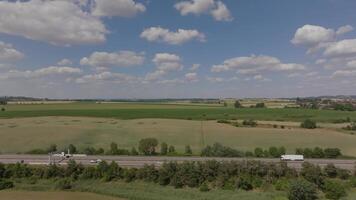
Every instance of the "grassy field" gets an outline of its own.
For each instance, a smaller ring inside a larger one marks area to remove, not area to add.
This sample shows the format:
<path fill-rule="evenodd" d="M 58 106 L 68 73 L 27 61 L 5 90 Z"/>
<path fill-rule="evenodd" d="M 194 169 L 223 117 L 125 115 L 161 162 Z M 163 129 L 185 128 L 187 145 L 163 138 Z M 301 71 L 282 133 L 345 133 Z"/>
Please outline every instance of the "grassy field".
<path fill-rule="evenodd" d="M 0 199 L 5 200 L 58 200 L 109 200 L 122 200 L 124 199 L 100 195 L 91 193 L 73 192 L 45 192 L 23 191 L 7 190 L 5 191 L 0 191 Z"/>
<path fill-rule="evenodd" d="M 264 189 L 249 191 L 248 192 L 244 191 L 228 190 L 215 189 L 208 192 L 201 192 L 195 188 L 188 188 L 176 189 L 170 186 L 160 186 L 156 184 L 139 181 L 127 183 L 120 181 L 111 182 L 93 181 L 86 181 L 82 180 L 75 183 L 71 193 L 65 192 L 59 192 L 62 194 L 70 195 L 69 200 L 73 195 L 77 196 L 76 200 L 94 200 L 95 195 L 88 194 L 88 192 L 100 195 L 108 195 L 106 196 L 97 196 L 101 199 L 106 200 L 111 200 L 110 196 L 120 198 L 128 199 L 141 200 L 181 200 L 185 199 L 194 200 L 231 200 L 235 199 L 248 200 L 287 200 L 286 193 L 274 190 L 273 187 L 267 187 Z M 40 180 L 35 185 L 24 182 L 16 183 L 14 189 L 0 192 L 0 198 L 3 194 L 16 196 L 19 194 L 25 194 L 25 191 L 36 191 L 39 193 L 33 192 L 28 192 L 29 194 L 33 193 L 37 195 L 44 195 L 48 194 L 50 195 L 58 192 L 53 189 L 54 185 L 51 180 Z M 354 189 L 348 192 L 348 196 L 343 200 L 354 200 L 356 196 L 356 190 Z M 324 197 L 321 195 L 319 199 L 324 200 Z M 88 198 L 81 198 L 82 195 Z M 41 200 L 43 199 L 37 198 L 35 200 Z M 29 200 L 33 199 L 25 199 Z"/>
<path fill-rule="evenodd" d="M 97 117 L 109 117 L 121 119 L 159 118 L 180 119 L 191 119 L 195 120 L 202 119 L 248 119 L 276 121 L 302 121 L 308 118 L 321 122 L 331 122 L 349 117 L 353 120 L 356 120 L 356 112 L 349 112 L 326 110 L 287 109 L 270 108 L 258 109 L 245 108 L 241 109 L 235 109 L 231 107 L 224 107 L 220 105 L 198 105 L 190 104 L 182 105 L 178 104 L 146 103 L 108 103 L 104 104 L 86 103 L 70 103 L 66 104 L 55 104 L 33 105 L 5 105 L 6 111 L 0 112 L 0 118 L 34 117 L 43 116 L 74 116 Z"/>
<path fill-rule="evenodd" d="M 37 148 L 45 148 L 52 144 L 56 144 L 63 148 L 68 144 L 72 143 L 81 148 L 89 146 L 108 148 L 111 142 L 117 142 L 120 148 L 125 148 L 130 149 L 137 146 L 140 139 L 148 137 L 155 137 L 161 142 L 165 142 L 175 145 L 177 150 L 183 152 L 185 145 L 190 145 L 195 153 L 199 153 L 203 146 L 217 142 L 242 150 L 252 150 L 256 147 L 285 146 L 289 152 L 293 153 L 296 147 L 338 147 L 347 155 L 356 156 L 356 136 L 339 132 L 329 128 L 311 130 L 303 129 L 296 127 L 281 129 L 259 127 L 255 128 L 241 127 L 236 127 L 226 124 L 221 124 L 214 121 L 202 121 L 167 119 L 144 119 L 124 120 L 105 118 L 75 117 L 35 117 L 32 118 L 0 119 L 0 151 L 4 153 L 10 153 L 23 152 Z M 297 125 L 294 123 L 288 123 L 291 125 Z M 282 123 L 288 125 L 287 121 Z"/>

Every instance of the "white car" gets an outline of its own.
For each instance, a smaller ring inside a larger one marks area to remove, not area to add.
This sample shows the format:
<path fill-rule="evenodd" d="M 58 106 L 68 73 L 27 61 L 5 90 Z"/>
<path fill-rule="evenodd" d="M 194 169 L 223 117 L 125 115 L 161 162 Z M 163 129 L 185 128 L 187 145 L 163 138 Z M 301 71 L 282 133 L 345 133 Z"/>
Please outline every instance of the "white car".
<path fill-rule="evenodd" d="M 93 164 L 102 162 L 102 160 L 100 159 L 96 159 L 98 160 L 90 160 L 90 163 L 94 163 Z"/>

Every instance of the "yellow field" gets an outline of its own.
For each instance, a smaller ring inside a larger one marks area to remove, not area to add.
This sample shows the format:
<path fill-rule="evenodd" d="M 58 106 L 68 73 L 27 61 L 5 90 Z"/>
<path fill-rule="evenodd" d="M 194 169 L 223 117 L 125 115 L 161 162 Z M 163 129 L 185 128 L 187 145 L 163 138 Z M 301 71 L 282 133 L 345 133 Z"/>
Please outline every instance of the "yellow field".
<path fill-rule="evenodd" d="M 220 124 L 215 121 L 201 121 L 165 119 L 145 119 L 123 120 L 104 118 L 72 117 L 36 117 L 32 118 L 0 119 L 0 151 L 3 153 L 11 153 L 22 152 L 38 148 L 45 148 L 52 144 L 56 144 L 62 148 L 71 143 L 77 145 L 80 149 L 89 146 L 108 148 L 110 143 L 114 142 L 118 143 L 120 148 L 128 148 L 137 147 L 138 141 L 143 138 L 150 137 L 155 137 L 161 142 L 165 142 L 175 145 L 177 150 L 182 151 L 184 150 L 185 145 L 191 145 L 194 152 L 198 153 L 203 146 L 217 142 L 242 150 L 252 150 L 256 147 L 285 146 L 290 152 L 294 152 L 295 148 L 300 147 L 336 147 L 341 148 L 344 154 L 356 156 L 356 136 L 339 132 L 331 128 L 327 128 L 311 130 L 303 129 L 296 127 L 289 127 L 285 129 L 261 127 L 253 128 L 241 127 L 237 128 L 227 124 Z M 270 122 L 269 123 L 274 124 L 278 122 Z M 279 122 L 285 124 L 287 122 Z"/>
<path fill-rule="evenodd" d="M 102 195 L 93 194 L 89 193 L 73 192 L 41 192 L 25 191 L 21 191 L 7 190 L 5 191 L 0 191 L 0 199 L 3 200 L 124 200 L 120 198 L 118 198 L 110 197 Z"/>

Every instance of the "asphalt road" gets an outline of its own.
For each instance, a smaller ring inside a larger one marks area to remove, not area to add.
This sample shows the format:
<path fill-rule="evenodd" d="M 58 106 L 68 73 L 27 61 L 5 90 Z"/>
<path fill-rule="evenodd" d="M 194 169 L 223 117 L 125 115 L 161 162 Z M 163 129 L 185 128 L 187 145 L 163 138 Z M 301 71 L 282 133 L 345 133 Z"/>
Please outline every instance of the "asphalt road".
<path fill-rule="evenodd" d="M 69 158 L 75 160 L 76 162 L 81 163 L 85 165 L 95 165 L 95 163 L 91 163 L 92 160 L 100 159 L 109 162 L 113 161 L 117 162 L 120 166 L 125 167 L 136 167 L 138 168 L 143 166 L 146 164 L 150 165 L 154 165 L 158 167 L 165 162 L 174 161 L 180 162 L 187 161 L 205 161 L 209 160 L 224 161 L 234 161 L 253 160 L 257 160 L 265 162 L 281 162 L 280 159 L 256 158 L 231 158 L 209 157 L 176 157 L 154 156 L 76 156 Z M 15 155 L 0 155 L 0 163 L 15 163 L 23 161 L 24 163 L 32 165 L 43 165 L 49 163 L 49 155 L 23 155 L 17 154 Z M 328 164 L 331 163 L 340 168 L 350 170 L 354 170 L 355 168 L 356 160 L 327 159 L 305 159 L 304 162 L 308 162 L 323 167 Z M 302 165 L 303 161 L 287 161 L 288 166 L 296 169 L 300 169 Z M 63 159 L 59 157 L 53 156 L 52 158 L 57 162 Z M 59 163 L 64 165 L 69 159 L 65 159 Z"/>

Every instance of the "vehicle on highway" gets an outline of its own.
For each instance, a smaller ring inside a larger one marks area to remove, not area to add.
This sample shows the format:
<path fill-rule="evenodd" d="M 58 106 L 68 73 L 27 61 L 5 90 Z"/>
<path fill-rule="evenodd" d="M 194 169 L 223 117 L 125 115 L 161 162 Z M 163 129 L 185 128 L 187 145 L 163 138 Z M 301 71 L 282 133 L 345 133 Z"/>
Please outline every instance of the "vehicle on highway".
<path fill-rule="evenodd" d="M 84 154 L 71 154 L 69 149 L 68 148 L 68 153 L 62 152 L 59 154 L 53 154 L 53 156 L 58 157 L 60 157 L 64 159 L 68 159 L 72 157 L 84 157 L 88 155 Z"/>
<path fill-rule="evenodd" d="M 282 160 L 280 161 L 304 161 L 304 156 L 302 155 L 281 155 L 280 159 Z"/>
<path fill-rule="evenodd" d="M 98 159 L 94 160 L 90 160 L 90 163 L 94 163 L 93 164 L 102 162 L 102 160 L 101 159 Z"/>

